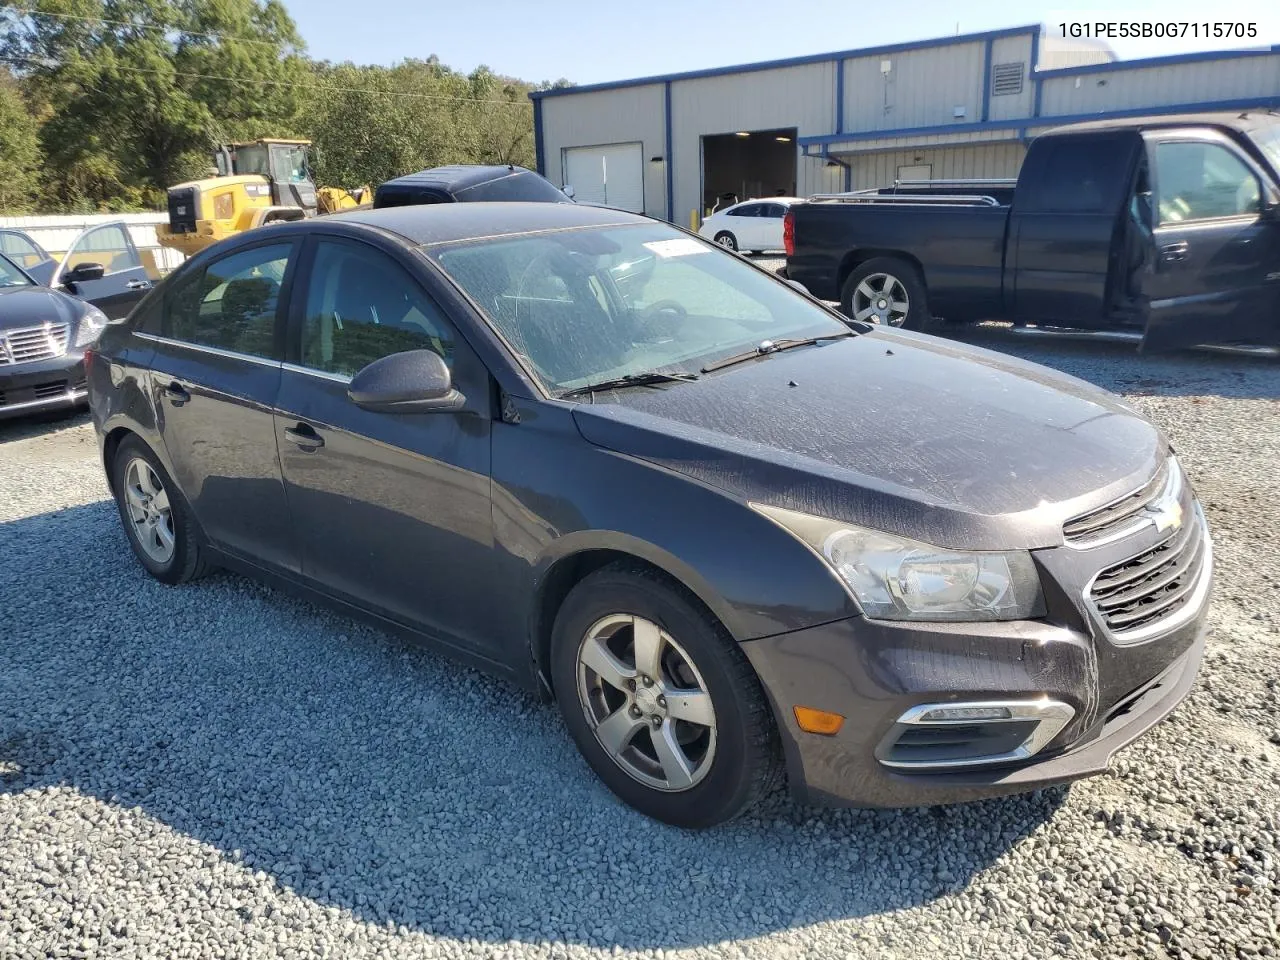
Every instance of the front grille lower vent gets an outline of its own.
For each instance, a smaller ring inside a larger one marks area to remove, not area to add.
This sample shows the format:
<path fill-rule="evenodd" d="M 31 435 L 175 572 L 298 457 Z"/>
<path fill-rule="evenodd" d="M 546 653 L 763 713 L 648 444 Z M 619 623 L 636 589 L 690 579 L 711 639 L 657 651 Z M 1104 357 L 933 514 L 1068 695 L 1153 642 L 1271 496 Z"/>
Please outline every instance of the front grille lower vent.
<path fill-rule="evenodd" d="M 1156 627 L 1175 616 L 1191 601 L 1204 567 L 1208 542 L 1198 515 L 1189 519 L 1183 529 L 1148 551 L 1102 571 L 1095 579 L 1090 590 L 1090 599 L 1106 626 L 1120 639 L 1145 628 Z"/>

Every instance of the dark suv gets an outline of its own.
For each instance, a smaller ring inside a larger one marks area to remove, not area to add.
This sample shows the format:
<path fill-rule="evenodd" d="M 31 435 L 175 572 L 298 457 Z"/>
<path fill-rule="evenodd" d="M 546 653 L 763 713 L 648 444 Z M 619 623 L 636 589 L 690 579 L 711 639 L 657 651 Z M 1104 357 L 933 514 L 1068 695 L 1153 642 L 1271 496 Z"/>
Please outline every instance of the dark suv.
<path fill-rule="evenodd" d="M 158 580 L 178 584 L 218 565 L 268 580 L 417 638 L 558 701 L 569 730 L 598 776 L 631 805 L 668 822 L 703 827 L 742 812 L 785 771 L 795 794 L 812 801 L 880 805 L 933 804 L 1024 790 L 1105 770 L 1111 754 L 1157 722 L 1188 692 L 1201 657 L 1212 570 L 1210 538 L 1189 484 L 1156 427 L 1115 398 L 1085 383 L 1022 361 L 912 333 L 849 322 L 747 261 L 668 225 L 618 211 L 565 204 L 474 203 L 366 211 L 252 231 L 188 260 L 126 322 L 107 327 L 89 365 L 90 397 L 105 468 L 135 555 Z"/>

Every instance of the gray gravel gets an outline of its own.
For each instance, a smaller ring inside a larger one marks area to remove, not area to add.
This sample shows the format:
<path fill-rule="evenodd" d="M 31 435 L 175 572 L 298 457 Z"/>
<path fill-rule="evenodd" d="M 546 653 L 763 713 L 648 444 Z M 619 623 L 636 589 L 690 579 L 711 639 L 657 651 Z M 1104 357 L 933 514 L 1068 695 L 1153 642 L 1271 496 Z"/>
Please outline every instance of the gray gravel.
<path fill-rule="evenodd" d="M 780 800 L 758 816 L 696 835 L 654 824 L 620 805 L 589 775 L 552 710 L 506 685 L 240 578 L 222 575 L 176 590 L 151 582 L 128 556 L 85 419 L 0 428 L 0 957 L 587 957 L 911 958 L 972 956 L 1267 957 L 1280 950 L 1280 704 L 1280 363 L 1209 357 L 1141 358 L 1121 348 L 1059 344 L 1032 348 L 982 329 L 965 337 L 1044 361 L 1122 392 L 1167 428 L 1207 507 L 1221 558 L 1207 664 L 1192 697 L 1167 723 L 1122 754 L 1110 775 L 1041 794 L 946 809 L 895 812 L 806 810 Z"/>

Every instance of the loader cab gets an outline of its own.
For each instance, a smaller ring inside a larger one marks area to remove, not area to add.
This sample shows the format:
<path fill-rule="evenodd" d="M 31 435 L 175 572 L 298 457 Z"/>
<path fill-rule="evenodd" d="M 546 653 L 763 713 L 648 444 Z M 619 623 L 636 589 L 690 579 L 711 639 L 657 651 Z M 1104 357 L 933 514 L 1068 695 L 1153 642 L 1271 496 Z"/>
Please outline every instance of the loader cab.
<path fill-rule="evenodd" d="M 296 207 L 313 214 L 317 209 L 316 190 L 307 155 L 310 142 L 298 140 L 263 140 L 232 144 L 216 150 L 215 159 L 220 175 L 257 175 L 265 177 L 270 185 L 272 206 Z"/>

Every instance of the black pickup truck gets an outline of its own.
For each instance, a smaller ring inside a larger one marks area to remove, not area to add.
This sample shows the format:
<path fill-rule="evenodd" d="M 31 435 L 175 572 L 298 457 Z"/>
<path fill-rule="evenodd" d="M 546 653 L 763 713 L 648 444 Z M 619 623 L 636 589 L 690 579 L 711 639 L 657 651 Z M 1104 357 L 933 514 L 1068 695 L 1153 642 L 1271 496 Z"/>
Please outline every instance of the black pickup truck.
<path fill-rule="evenodd" d="M 820 299 L 838 300 L 848 316 L 922 330 L 937 316 L 953 322 L 999 319 L 1042 326 L 1130 332 L 1152 350 L 1206 343 L 1280 344 L 1280 114 L 1244 112 L 1099 121 L 1052 130 L 1033 140 L 1016 181 L 933 181 L 817 198 L 790 206 L 784 226 L 788 276 Z"/>

